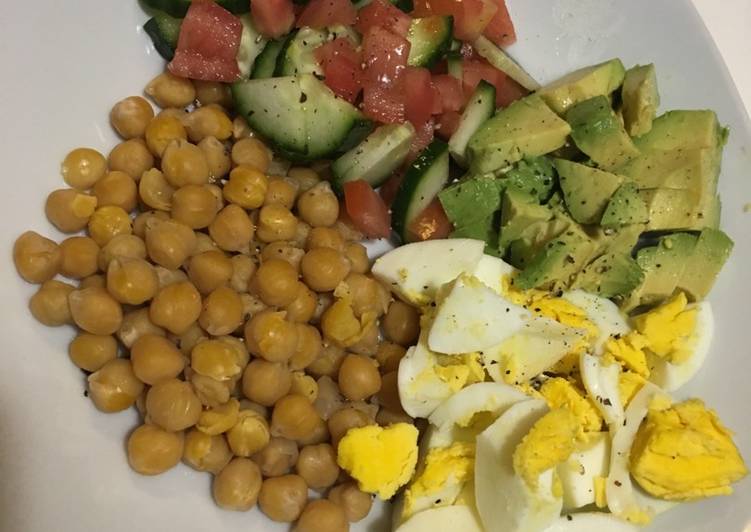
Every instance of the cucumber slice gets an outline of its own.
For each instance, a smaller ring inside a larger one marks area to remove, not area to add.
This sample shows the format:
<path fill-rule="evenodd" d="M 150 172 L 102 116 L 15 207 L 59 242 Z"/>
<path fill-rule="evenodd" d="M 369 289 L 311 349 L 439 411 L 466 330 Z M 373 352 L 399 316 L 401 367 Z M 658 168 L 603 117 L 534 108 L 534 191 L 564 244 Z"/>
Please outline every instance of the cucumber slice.
<path fill-rule="evenodd" d="M 254 62 L 250 77 L 253 79 L 263 79 L 273 77 L 277 59 L 281 51 L 284 47 L 288 37 L 282 37 L 281 39 L 268 41 L 264 48 L 256 58 Z"/>
<path fill-rule="evenodd" d="M 255 27 L 249 14 L 244 14 L 239 17 L 243 27 L 240 44 L 237 55 L 237 61 L 240 72 L 243 79 L 247 79 L 249 77 L 256 58 L 261 54 L 266 45 L 267 41 Z"/>
<path fill-rule="evenodd" d="M 433 200 L 449 181 L 449 160 L 448 145 L 440 140 L 434 140 L 415 160 L 407 171 L 396 195 L 392 208 L 392 227 L 404 242 L 409 242 L 411 238 L 407 229 L 411 223 Z"/>
<path fill-rule="evenodd" d="M 492 117 L 495 111 L 496 88 L 485 80 L 481 80 L 472 95 L 463 112 L 457 129 L 451 137 L 449 141 L 449 152 L 456 162 L 463 166 L 466 166 L 466 153 L 467 145 L 471 136 L 476 132 L 485 121 Z"/>
<path fill-rule="evenodd" d="M 275 76 L 289 76 L 301 74 L 315 74 L 319 76 L 323 76 L 323 72 L 318 62 L 314 56 L 313 51 L 327 40 L 328 32 L 320 30 L 316 30 L 308 27 L 304 27 L 290 34 L 291 36 L 287 41 L 285 46 L 280 53 L 277 59 L 275 71 Z"/>
<path fill-rule="evenodd" d="M 351 27 L 339 24 L 327 27 L 329 34 L 329 40 L 334 40 L 338 38 L 346 38 L 350 40 L 355 47 L 360 46 L 362 40 L 360 34 Z"/>
<path fill-rule="evenodd" d="M 460 54 L 457 52 L 450 51 L 447 56 L 447 70 L 448 74 L 457 79 L 461 81 L 463 78 L 463 68 L 462 64 L 463 60 Z"/>
<path fill-rule="evenodd" d="M 232 84 L 232 93 L 235 107 L 253 129 L 263 136 L 281 153 L 290 160 L 307 161 L 322 159 L 334 155 L 346 142 L 352 142 L 351 137 L 355 133 L 360 134 L 365 120 L 362 114 L 352 105 L 336 96 L 319 80 L 311 74 L 304 75 L 240 81 Z"/>
<path fill-rule="evenodd" d="M 192 0 L 142 0 L 147 7 L 164 12 L 173 17 L 180 18 L 184 17 L 190 5 Z M 243 14 L 250 11 L 250 3 L 246 0 L 216 0 L 218 5 L 235 14 Z"/>
<path fill-rule="evenodd" d="M 429 68 L 442 58 L 449 49 L 452 42 L 453 16 L 430 16 L 426 17 L 413 19 L 406 38 L 411 44 L 408 60 L 409 66 L 425 67 Z"/>
<path fill-rule="evenodd" d="M 536 81 L 517 63 L 500 48 L 483 36 L 480 36 L 472 43 L 477 53 L 486 59 L 493 66 L 507 75 L 529 91 L 534 91 L 540 88 L 540 84 Z"/>
<path fill-rule="evenodd" d="M 155 11 L 153 17 L 144 24 L 144 31 L 148 34 L 152 41 L 157 52 L 167 61 L 171 61 L 174 55 L 174 51 L 177 45 L 182 20 L 171 16 L 159 11 Z"/>
<path fill-rule="evenodd" d="M 408 153 L 415 134 L 414 127 L 408 122 L 403 124 L 389 124 L 379 127 L 356 147 L 348 151 L 334 162 L 331 167 L 333 177 L 332 184 L 336 192 L 342 194 L 342 187 L 345 182 L 361 179 L 365 180 L 374 188 L 380 186 L 404 161 Z"/>

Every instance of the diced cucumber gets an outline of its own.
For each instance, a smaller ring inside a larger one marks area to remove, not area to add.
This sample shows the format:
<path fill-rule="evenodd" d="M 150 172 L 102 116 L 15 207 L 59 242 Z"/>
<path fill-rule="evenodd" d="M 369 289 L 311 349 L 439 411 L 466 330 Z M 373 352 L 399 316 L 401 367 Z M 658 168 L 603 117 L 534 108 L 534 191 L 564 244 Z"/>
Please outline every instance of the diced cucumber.
<path fill-rule="evenodd" d="M 332 184 L 337 192 L 341 194 L 343 184 L 350 181 L 361 179 L 366 180 L 374 189 L 379 186 L 404 162 L 415 134 L 414 126 L 407 122 L 402 124 L 389 124 L 379 127 L 357 146 L 340 157 L 332 164 L 331 169 L 333 176 Z"/>
<path fill-rule="evenodd" d="M 461 49 L 462 45 L 462 41 L 458 39 L 454 38 L 453 37 L 449 48 L 450 52 L 459 52 Z"/>
<path fill-rule="evenodd" d="M 330 157 L 348 143 L 360 141 L 364 126 L 367 122 L 359 111 L 346 101 L 336 97 L 325 85 L 312 74 L 241 81 L 232 84 L 232 93 L 235 107 L 253 129 L 266 138 L 286 158 L 296 161 L 310 161 Z"/>
<path fill-rule="evenodd" d="M 352 44 L 356 47 L 360 45 L 362 40 L 360 34 L 350 26 L 342 25 L 340 24 L 327 27 L 330 41 L 339 38 L 346 38 L 350 40 Z"/>
<path fill-rule="evenodd" d="M 461 81 L 463 80 L 463 59 L 459 52 L 452 51 L 447 54 L 447 70 L 448 74 L 457 79 Z"/>
<path fill-rule="evenodd" d="M 456 130 L 449 140 L 449 152 L 456 162 L 463 166 L 466 166 L 466 153 L 467 145 L 471 136 L 479 129 L 482 124 L 492 116 L 495 110 L 496 89 L 493 85 L 481 79 L 472 95 L 463 112 L 458 126 Z"/>
<path fill-rule="evenodd" d="M 452 42 L 453 16 L 435 16 L 412 19 L 407 38 L 411 45 L 407 63 L 412 66 L 430 68 L 446 54 Z"/>
<path fill-rule="evenodd" d="M 292 34 L 285 46 L 280 53 L 277 59 L 275 71 L 275 76 L 289 76 L 301 74 L 315 74 L 322 77 L 323 72 L 313 53 L 316 48 L 327 41 L 328 32 L 307 27 L 303 27 Z"/>
<path fill-rule="evenodd" d="M 144 26 L 144 31 L 148 34 L 152 41 L 156 50 L 165 60 L 170 61 L 172 60 L 177 43 L 182 20 L 171 16 L 163 12 L 155 11 L 152 18 L 148 20 Z"/>
<path fill-rule="evenodd" d="M 190 5 L 192 0 L 142 0 L 147 7 L 161 11 L 173 17 L 180 18 L 184 17 Z M 217 4 L 235 14 L 243 14 L 249 12 L 251 3 L 246 0 L 216 0 Z"/>
<path fill-rule="evenodd" d="M 477 53 L 486 59 L 489 63 L 528 90 L 534 91 L 540 88 L 540 84 L 531 77 L 524 69 L 502 50 L 484 36 L 480 36 L 472 43 Z"/>
<path fill-rule="evenodd" d="M 256 58 L 261 54 L 266 45 L 267 41 L 255 27 L 249 14 L 244 14 L 239 17 L 243 27 L 240 43 L 236 58 L 242 79 L 248 79 Z"/>
<path fill-rule="evenodd" d="M 281 51 L 285 44 L 288 37 L 283 37 L 279 39 L 268 41 L 262 51 L 256 58 L 254 62 L 250 77 L 253 79 L 263 79 L 273 77 L 276 66 L 277 59 Z"/>
<path fill-rule="evenodd" d="M 433 200 L 445 186 L 449 178 L 449 162 L 448 145 L 440 140 L 434 140 L 415 160 L 407 171 L 396 195 L 392 208 L 392 227 L 405 243 L 411 240 L 408 229 L 411 223 Z"/>

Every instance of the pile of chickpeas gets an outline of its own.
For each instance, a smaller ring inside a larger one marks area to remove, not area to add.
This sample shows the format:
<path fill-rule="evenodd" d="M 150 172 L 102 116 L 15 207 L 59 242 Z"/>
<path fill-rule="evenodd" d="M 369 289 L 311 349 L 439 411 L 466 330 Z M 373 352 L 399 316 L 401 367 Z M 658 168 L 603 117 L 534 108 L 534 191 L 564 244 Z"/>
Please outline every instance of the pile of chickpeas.
<path fill-rule="evenodd" d="M 58 243 L 30 230 L 16 239 L 12 256 L 21 278 L 40 286 L 28 304 L 32 315 L 46 326 L 74 325 L 77 332 L 68 349 L 72 362 L 87 374 L 88 395 L 100 412 L 114 413 L 136 406 L 143 422 L 127 438 L 127 456 L 130 466 L 141 475 L 158 475 L 182 463 L 213 475 L 213 499 L 223 509 L 246 511 L 257 505 L 271 520 L 294 523 L 299 532 L 338 532 L 368 515 L 373 499 L 337 466 L 337 444 L 350 428 L 412 420 L 400 409 L 395 372 L 406 348 L 418 338 L 418 311 L 392 297 L 369 273 L 370 265 L 360 234 L 340 217 L 340 205 L 328 182 L 326 165 L 291 167 L 275 157 L 240 117 L 233 117 L 228 86 L 219 83 L 193 82 L 164 72 L 149 83 L 145 92 L 161 109 L 157 114 L 145 98 L 133 95 L 113 105 L 109 121 L 123 140 L 105 156 L 92 148 L 77 148 L 66 155 L 60 171 L 67 186 L 49 193 L 45 207 L 46 218 L 61 232 L 72 235 Z"/>

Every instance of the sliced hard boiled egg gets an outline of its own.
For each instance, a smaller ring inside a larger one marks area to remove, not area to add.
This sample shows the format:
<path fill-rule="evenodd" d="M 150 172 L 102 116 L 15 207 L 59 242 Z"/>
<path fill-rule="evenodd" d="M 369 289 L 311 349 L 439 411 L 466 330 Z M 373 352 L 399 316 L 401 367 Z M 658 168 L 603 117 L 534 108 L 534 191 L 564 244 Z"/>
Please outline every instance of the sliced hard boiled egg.
<path fill-rule="evenodd" d="M 372 268 L 373 275 L 388 286 L 404 300 L 415 305 L 423 305 L 432 301 L 437 290 L 444 284 L 453 280 L 461 273 L 474 271 L 483 255 L 485 243 L 479 240 L 467 239 L 444 239 L 413 243 L 398 247 L 377 259 Z"/>
<path fill-rule="evenodd" d="M 516 271 L 514 267 L 499 258 L 487 254 L 482 256 L 475 269 L 473 275 L 490 288 L 499 294 L 503 294 L 504 288 L 504 278 L 508 277 Z"/>
<path fill-rule="evenodd" d="M 476 512 L 472 507 L 464 505 L 453 505 L 424 510 L 413 515 L 394 530 L 397 532 L 484 532 L 479 517 Z"/>
<path fill-rule="evenodd" d="M 703 365 L 709 351 L 714 331 L 714 319 L 711 304 L 707 301 L 696 304 L 696 318 L 694 330 L 685 347 L 690 353 L 685 361 L 678 363 L 673 363 L 650 353 L 647 358 L 651 368 L 650 380 L 665 391 L 674 391 L 681 387 L 694 377 Z"/>
<path fill-rule="evenodd" d="M 432 351 L 447 354 L 458 354 L 479 351 L 497 345 L 520 330 L 530 317 L 530 312 L 518 305 L 512 303 L 491 289 L 472 275 L 462 274 L 445 288 L 445 294 L 439 295 L 437 309 L 428 338 L 428 345 Z"/>
<path fill-rule="evenodd" d="M 610 437 L 608 432 L 593 433 L 585 448 L 574 452 L 567 461 L 558 466 L 557 470 L 563 490 L 563 511 L 577 509 L 596 502 L 595 479 L 607 477 L 609 468 L 610 454 Z"/>
<path fill-rule="evenodd" d="M 544 530 L 544 532 L 636 532 L 640 530 L 639 527 L 605 512 L 582 512 L 559 517 L 551 526 Z"/>
<path fill-rule="evenodd" d="M 624 409 L 620 394 L 619 386 L 620 366 L 615 362 L 608 364 L 600 357 L 583 353 L 580 358 L 580 370 L 583 383 L 587 392 L 607 423 L 611 430 L 617 429 L 622 425 L 624 418 Z"/>
<path fill-rule="evenodd" d="M 514 404 L 489 427 L 477 437 L 475 468 L 475 497 L 479 513 L 486 532 L 514 532 L 543 530 L 559 517 L 562 506 L 562 498 L 554 494 L 555 474 L 551 468 L 540 475 L 536 488 L 532 488 L 516 473 L 513 463 L 514 450 L 536 422 L 549 411 L 545 401 L 533 399 Z"/>
<path fill-rule="evenodd" d="M 605 298 L 579 290 L 574 290 L 563 294 L 562 298 L 583 310 L 587 316 L 598 329 L 599 333 L 597 337 L 593 342 L 593 353 L 600 354 L 605 343 L 610 336 L 626 334 L 631 330 L 626 320 L 615 303 Z"/>

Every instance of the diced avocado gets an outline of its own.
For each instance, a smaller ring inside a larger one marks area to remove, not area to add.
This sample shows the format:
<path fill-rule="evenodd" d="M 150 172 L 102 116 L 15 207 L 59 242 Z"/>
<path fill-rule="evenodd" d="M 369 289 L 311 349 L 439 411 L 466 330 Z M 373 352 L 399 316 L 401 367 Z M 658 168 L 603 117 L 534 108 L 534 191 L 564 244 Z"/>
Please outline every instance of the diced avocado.
<path fill-rule="evenodd" d="M 596 248 L 594 241 L 578 228 L 571 226 L 559 236 L 546 244 L 523 270 L 514 278 L 514 284 L 523 290 L 540 287 L 558 286 L 565 287 L 569 286 L 574 275 L 578 273 L 589 261 Z"/>
<path fill-rule="evenodd" d="M 633 140 L 639 150 L 670 150 L 679 149 L 684 150 L 721 147 L 725 141 L 725 131 L 720 126 L 714 111 L 708 110 L 677 110 L 667 112 L 654 120 L 652 128 L 648 133 Z"/>
<path fill-rule="evenodd" d="M 552 220 L 544 222 L 534 222 L 523 231 L 520 237 L 509 244 L 506 251 L 506 258 L 507 262 L 518 269 L 522 269 L 532 262 L 534 258 L 543 248 L 546 244 L 567 230 L 570 224 L 561 219 L 553 218 Z"/>
<path fill-rule="evenodd" d="M 627 294 L 637 287 L 643 281 L 644 275 L 638 263 L 628 253 L 607 253 L 599 257 L 584 268 L 577 276 L 573 286 L 606 298 Z"/>
<path fill-rule="evenodd" d="M 538 202 L 547 200 L 550 196 L 555 186 L 555 172 L 551 159 L 545 156 L 527 157 L 520 161 L 512 168 L 500 176 L 508 188 L 514 188 L 519 191 L 527 193 L 536 198 Z"/>
<path fill-rule="evenodd" d="M 720 224 L 721 210 L 721 202 L 720 197 L 716 194 L 709 202 L 704 212 L 704 220 L 706 224 L 705 228 L 718 229 Z"/>
<path fill-rule="evenodd" d="M 686 150 L 679 149 L 669 150 L 648 150 L 618 169 L 618 172 L 632 179 L 636 184 L 638 188 L 668 188 L 715 191 L 720 168 L 719 169 L 720 158 L 715 150 L 707 148 Z"/>
<path fill-rule="evenodd" d="M 564 197 L 565 204 L 573 219 L 580 223 L 590 224 L 598 223 L 612 195 L 618 188 L 624 179 L 620 176 L 581 164 L 561 159 L 555 159 L 554 163 L 559 176 L 559 181 Z"/>
<path fill-rule="evenodd" d="M 627 182 L 620 186 L 615 192 L 608 203 L 600 221 L 600 225 L 605 228 L 615 228 L 626 225 L 647 223 L 649 220 L 649 212 L 643 199 L 639 194 L 635 185 L 631 182 Z"/>
<path fill-rule="evenodd" d="M 641 66 L 635 66 L 626 72 L 621 93 L 622 97 L 622 112 L 626 130 L 631 137 L 642 135 L 650 131 L 660 102 L 655 69 L 653 64 Z"/>
<path fill-rule="evenodd" d="M 555 112 L 562 115 L 572 106 L 580 102 L 599 95 L 607 96 L 618 88 L 624 80 L 625 69 L 620 59 L 616 58 L 602 63 L 577 70 L 542 88 L 538 92 L 541 96 Z"/>
<path fill-rule="evenodd" d="M 539 205 L 533 196 L 513 188 L 507 188 L 503 196 L 501 208 L 500 231 L 498 242 L 498 249 L 504 252 L 512 241 L 522 238 L 526 230 L 538 223 L 548 222 L 553 216 L 552 211 L 545 206 Z"/>
<path fill-rule="evenodd" d="M 499 255 L 495 245 L 498 239 L 498 212 L 493 212 L 481 219 L 477 219 L 468 224 L 464 224 L 458 227 L 450 234 L 450 238 L 467 238 L 479 240 L 486 242 L 485 253 Z"/>
<path fill-rule="evenodd" d="M 678 283 L 677 288 L 686 292 L 689 297 L 695 300 L 702 300 L 710 291 L 722 267 L 729 257 L 734 245 L 733 241 L 722 231 L 714 229 L 704 229 L 699 236 L 691 256 L 688 260 L 683 273 Z"/>
<path fill-rule="evenodd" d="M 467 152 L 471 171 L 475 173 L 485 173 L 502 169 L 526 157 L 544 155 L 564 145 L 567 137 L 571 131 L 571 127 L 557 116 L 538 95 L 531 95 L 515 102 L 503 109 L 483 124 L 469 140 Z"/>
<path fill-rule="evenodd" d="M 634 248 L 638 242 L 641 234 L 645 231 L 646 224 L 631 224 L 614 229 L 610 228 L 606 229 L 597 225 L 589 235 L 599 244 L 598 254 L 612 253 L 617 254 L 621 253 L 631 255 Z"/>
<path fill-rule="evenodd" d="M 441 191 L 438 195 L 440 201 L 447 216 L 455 227 L 462 227 L 473 225 L 477 222 L 483 220 L 492 215 L 500 209 L 502 193 L 504 186 L 501 180 L 491 177 L 480 176 L 458 182 Z"/>
<path fill-rule="evenodd" d="M 607 170 L 612 170 L 624 164 L 640 154 L 638 150 L 624 129 L 613 110 L 607 97 L 603 96 L 598 96 L 579 103 L 570 108 L 565 116 L 572 129 L 571 135 L 579 149 L 586 154 L 601 168 Z"/>
<path fill-rule="evenodd" d="M 655 188 L 657 189 L 642 189 L 638 193 L 646 205 L 649 213 L 648 218 L 647 230 L 665 230 L 672 229 L 697 230 L 712 225 L 714 218 L 713 211 L 715 204 L 713 200 L 715 196 L 710 197 L 709 202 L 703 202 L 694 191 L 683 189 Z"/>

